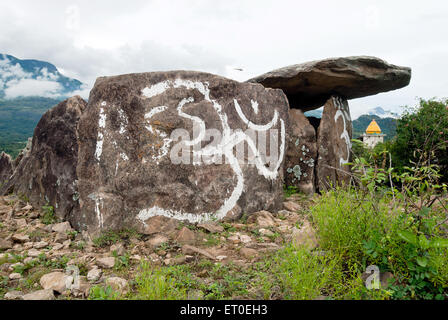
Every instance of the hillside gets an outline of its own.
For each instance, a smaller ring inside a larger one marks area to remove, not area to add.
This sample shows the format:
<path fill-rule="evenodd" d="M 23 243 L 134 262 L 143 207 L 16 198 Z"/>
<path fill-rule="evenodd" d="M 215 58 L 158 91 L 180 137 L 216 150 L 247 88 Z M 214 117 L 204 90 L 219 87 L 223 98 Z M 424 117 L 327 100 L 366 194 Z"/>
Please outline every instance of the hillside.
<path fill-rule="evenodd" d="M 24 97 L 10 100 L 6 100 L 0 99 L 0 152 L 5 151 L 15 158 L 22 148 L 23 149 L 26 144 L 27 139 L 32 136 L 35 127 L 43 114 L 49 109 L 60 102 L 62 99 L 56 99 L 40 97 Z"/>

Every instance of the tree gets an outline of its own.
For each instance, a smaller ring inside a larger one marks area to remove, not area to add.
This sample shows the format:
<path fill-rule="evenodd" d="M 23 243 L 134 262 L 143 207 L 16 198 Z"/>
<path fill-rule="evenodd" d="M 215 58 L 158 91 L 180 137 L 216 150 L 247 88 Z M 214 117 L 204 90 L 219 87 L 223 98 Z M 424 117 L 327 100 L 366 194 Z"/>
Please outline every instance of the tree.
<path fill-rule="evenodd" d="M 437 165 L 442 175 L 442 181 L 448 181 L 448 99 L 442 100 L 428 100 L 420 99 L 418 107 L 408 108 L 397 123 L 397 136 L 395 141 L 392 146 L 392 153 L 394 166 L 400 170 L 405 166 L 415 166 L 411 163 L 418 165 L 424 162 Z"/>

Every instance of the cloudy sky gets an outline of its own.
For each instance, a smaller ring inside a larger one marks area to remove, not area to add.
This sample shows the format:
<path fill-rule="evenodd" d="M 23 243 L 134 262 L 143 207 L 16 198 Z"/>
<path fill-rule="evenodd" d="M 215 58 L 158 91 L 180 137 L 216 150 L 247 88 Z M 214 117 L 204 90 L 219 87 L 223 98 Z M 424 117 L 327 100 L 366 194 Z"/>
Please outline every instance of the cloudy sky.
<path fill-rule="evenodd" d="M 137 72 L 185 69 L 211 72 L 242 81 L 276 68 L 307 61 L 339 56 L 368 55 L 380 57 L 391 63 L 411 67 L 413 72 L 411 84 L 404 89 L 350 101 L 353 116 L 377 106 L 396 111 L 403 105 L 416 105 L 416 97 L 448 97 L 448 38 L 446 34 L 448 22 L 448 3 L 442 0 L 346 1 L 321 0 L 307 1 L 181 0 L 138 0 L 116 1 L 91 0 L 55 1 L 45 0 L 35 1 L 17 0 L 0 2 L 0 53 L 10 54 L 22 59 L 37 59 L 52 62 L 65 75 L 79 79 L 91 86 L 98 76 Z"/>

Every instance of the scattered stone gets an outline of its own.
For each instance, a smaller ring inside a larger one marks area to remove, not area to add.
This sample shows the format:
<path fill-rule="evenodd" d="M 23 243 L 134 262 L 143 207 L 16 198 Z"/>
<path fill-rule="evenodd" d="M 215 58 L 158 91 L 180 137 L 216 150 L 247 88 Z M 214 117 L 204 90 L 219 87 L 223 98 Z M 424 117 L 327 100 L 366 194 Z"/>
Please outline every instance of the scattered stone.
<path fill-rule="evenodd" d="M 111 277 L 106 279 L 106 286 L 110 286 L 114 291 L 117 291 L 121 293 L 121 294 L 125 294 L 127 293 L 129 289 L 129 285 L 127 281 L 127 280 L 124 279 L 119 277 Z"/>
<path fill-rule="evenodd" d="M 275 234 L 270 230 L 262 228 L 260 230 L 259 228 L 259 233 L 263 236 L 268 236 L 266 237 L 272 236 Z"/>
<path fill-rule="evenodd" d="M 222 261 L 228 258 L 228 256 L 224 255 L 220 255 L 216 256 L 216 258 L 217 261 Z"/>
<path fill-rule="evenodd" d="M 157 234 L 155 235 L 147 241 L 147 242 L 151 248 L 157 248 L 163 244 L 169 242 L 169 238 L 165 236 L 160 234 Z"/>
<path fill-rule="evenodd" d="M 239 235 L 239 238 L 241 242 L 246 244 L 251 242 L 252 240 L 252 238 L 250 236 L 246 235 L 242 234 L 244 235 Z"/>
<path fill-rule="evenodd" d="M 28 235 L 22 234 L 15 234 L 12 236 L 12 240 L 15 242 L 22 243 L 28 242 L 30 239 Z"/>
<path fill-rule="evenodd" d="M 30 249 L 29 251 L 28 249 L 28 256 L 31 257 L 38 257 L 42 252 L 38 250 L 34 249 Z"/>
<path fill-rule="evenodd" d="M 198 227 L 203 229 L 211 233 L 220 233 L 224 231 L 224 228 L 220 225 L 216 223 L 215 223 L 207 222 L 209 223 L 204 223 L 198 224 Z"/>
<path fill-rule="evenodd" d="M 182 248 L 182 253 L 186 254 L 187 255 L 199 254 L 204 256 L 212 260 L 215 260 L 215 257 L 205 250 L 189 245 L 184 245 Z"/>
<path fill-rule="evenodd" d="M 105 258 L 100 258 L 96 259 L 96 263 L 99 267 L 107 269 L 110 269 L 114 267 L 115 263 L 115 258 L 113 257 L 103 257 Z"/>
<path fill-rule="evenodd" d="M 195 241 L 195 234 L 193 231 L 186 227 L 183 227 L 179 232 L 175 240 L 179 243 L 182 244 L 193 244 Z"/>
<path fill-rule="evenodd" d="M 55 297 L 52 289 L 49 289 L 45 290 L 41 290 L 30 293 L 23 296 L 23 300 L 55 300 Z"/>
<path fill-rule="evenodd" d="M 18 280 L 22 278 L 22 275 L 19 273 L 12 273 L 9 275 L 9 279 L 12 280 Z"/>
<path fill-rule="evenodd" d="M 62 272 L 51 272 L 41 277 L 40 282 L 40 284 L 44 290 L 53 290 L 59 293 L 63 293 L 67 288 L 66 286 L 67 280 L 68 275 Z"/>
<path fill-rule="evenodd" d="M 98 268 L 92 268 L 87 274 L 87 280 L 91 282 L 96 282 L 101 278 L 102 274 L 102 270 Z"/>
<path fill-rule="evenodd" d="M 11 249 L 13 246 L 13 242 L 11 240 L 7 240 L 3 239 L 0 238 L 0 250 L 4 250 Z"/>
<path fill-rule="evenodd" d="M 25 211 L 29 211 L 33 209 L 33 206 L 29 204 L 28 204 L 20 210 Z"/>
<path fill-rule="evenodd" d="M 48 247 L 49 243 L 45 241 L 39 241 L 41 242 L 37 242 L 33 244 L 33 248 L 38 249 L 42 249 Z"/>
<path fill-rule="evenodd" d="M 303 224 L 299 230 L 295 227 L 293 228 L 292 237 L 292 241 L 293 245 L 297 246 L 303 246 L 309 249 L 310 250 L 312 250 L 318 247 L 318 242 L 316 236 L 315 231 L 309 222 L 305 220 Z"/>
<path fill-rule="evenodd" d="M 240 238 L 239 236 L 235 234 L 236 235 L 232 235 L 227 238 L 227 240 L 234 244 L 236 244 L 240 243 Z"/>
<path fill-rule="evenodd" d="M 243 247 L 245 248 L 241 248 L 240 253 L 241 255 L 247 259 L 251 259 L 257 257 L 258 255 L 258 254 L 257 250 L 249 248 Z"/>
<path fill-rule="evenodd" d="M 72 231 L 72 229 L 69 222 L 68 221 L 64 221 L 66 222 L 63 222 L 52 225 L 52 231 L 54 232 L 66 234 L 67 232 Z"/>
<path fill-rule="evenodd" d="M 20 291 L 9 291 L 4 295 L 4 299 L 7 300 L 23 300 L 23 296 L 24 294 Z"/>
<path fill-rule="evenodd" d="M 113 245 L 110 248 L 110 252 L 114 252 L 119 256 L 125 255 L 126 250 L 122 243 L 118 243 Z"/>
<path fill-rule="evenodd" d="M 287 210 L 293 212 L 298 212 L 302 210 L 302 207 L 297 203 L 293 201 L 288 201 L 283 203 L 283 207 Z"/>
<path fill-rule="evenodd" d="M 261 227 L 270 227 L 275 225 L 274 218 L 272 214 L 270 212 L 266 211 L 260 211 L 252 214 L 248 217 L 247 222 L 248 223 L 254 223 L 260 226 Z"/>
<path fill-rule="evenodd" d="M 26 219 L 22 218 L 20 219 L 15 219 L 15 222 L 16 226 L 18 229 L 25 228 L 27 225 Z"/>

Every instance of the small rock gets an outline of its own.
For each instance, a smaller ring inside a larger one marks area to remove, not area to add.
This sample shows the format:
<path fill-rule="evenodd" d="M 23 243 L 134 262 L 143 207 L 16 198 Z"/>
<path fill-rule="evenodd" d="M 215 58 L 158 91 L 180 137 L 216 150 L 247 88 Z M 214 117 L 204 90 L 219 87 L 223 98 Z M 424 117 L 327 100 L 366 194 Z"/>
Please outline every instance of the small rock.
<path fill-rule="evenodd" d="M 176 238 L 176 241 L 181 244 L 191 244 L 195 242 L 195 234 L 193 231 L 186 227 L 183 227 L 179 232 Z"/>
<path fill-rule="evenodd" d="M 215 260 L 215 257 L 205 250 L 189 245 L 184 245 L 182 248 L 182 253 L 187 254 L 185 255 L 200 254 L 212 260 Z"/>
<path fill-rule="evenodd" d="M 216 260 L 218 261 L 222 261 L 228 258 L 227 256 L 223 255 L 218 255 L 220 256 L 216 256 Z"/>
<path fill-rule="evenodd" d="M 34 243 L 33 248 L 37 249 L 41 249 L 46 248 L 49 244 L 47 243 L 49 242 L 42 241 Z"/>
<path fill-rule="evenodd" d="M 29 204 L 28 204 L 20 210 L 25 211 L 29 211 L 33 209 L 33 206 Z"/>
<path fill-rule="evenodd" d="M 220 225 L 216 223 L 200 223 L 202 224 L 198 224 L 198 227 L 203 229 L 211 233 L 220 233 L 224 231 L 224 228 Z"/>
<path fill-rule="evenodd" d="M 23 293 L 19 291 L 9 291 L 11 292 L 7 292 L 4 296 L 4 299 L 7 300 L 22 300 L 23 298 Z"/>
<path fill-rule="evenodd" d="M 273 236 L 274 234 L 273 232 L 267 229 L 261 228 L 260 230 L 259 228 L 259 233 L 264 236 Z"/>
<path fill-rule="evenodd" d="M 263 228 L 274 226 L 275 224 L 273 215 L 270 212 L 266 211 L 260 211 L 252 214 L 248 217 L 247 222 L 248 223 L 254 223 Z"/>
<path fill-rule="evenodd" d="M 107 269 L 113 268 L 115 264 L 115 258 L 113 257 L 103 257 L 105 258 L 100 258 L 96 259 L 96 264 L 100 267 Z"/>
<path fill-rule="evenodd" d="M 249 243 L 253 240 L 252 239 L 250 236 L 246 235 L 242 234 L 244 235 L 240 235 L 239 237 L 241 242 L 247 244 L 245 243 Z"/>
<path fill-rule="evenodd" d="M 87 274 L 87 280 L 91 282 L 96 282 L 101 278 L 102 274 L 102 270 L 97 268 L 92 268 Z"/>
<path fill-rule="evenodd" d="M 53 290 L 59 293 L 62 293 L 67 289 L 66 284 L 67 280 L 66 282 L 68 276 L 65 273 L 61 272 L 52 272 L 41 277 L 40 282 L 41 287 L 46 290 L 49 289 Z"/>
<path fill-rule="evenodd" d="M 62 243 L 67 240 L 68 240 L 68 235 L 65 233 L 56 233 L 56 235 L 54 241 L 58 243 Z"/>
<path fill-rule="evenodd" d="M 56 243 L 52 246 L 52 249 L 53 251 L 57 251 L 63 248 L 63 245 L 60 243 Z"/>
<path fill-rule="evenodd" d="M 54 295 L 53 290 L 49 289 L 47 290 L 41 290 L 30 293 L 23 296 L 23 300 L 55 300 L 55 296 Z"/>
<path fill-rule="evenodd" d="M 119 256 L 120 256 L 124 255 L 126 251 L 123 245 L 124 244 L 119 243 L 112 245 L 110 248 L 110 252 L 114 252 Z"/>
<path fill-rule="evenodd" d="M 19 273 L 12 273 L 9 275 L 9 279 L 12 280 L 18 280 L 22 278 L 22 275 Z"/>
<path fill-rule="evenodd" d="M 292 201 L 288 201 L 283 203 L 283 207 L 287 210 L 293 212 L 298 212 L 302 210 L 302 207 L 297 203 Z"/>
<path fill-rule="evenodd" d="M 164 243 L 168 243 L 169 242 L 169 238 L 165 236 L 160 234 L 156 234 L 147 241 L 147 242 L 151 248 L 156 248 L 160 246 Z"/>
<path fill-rule="evenodd" d="M 66 233 L 70 231 L 72 231 L 72 229 L 69 222 L 67 221 L 65 222 L 63 222 L 52 225 L 51 231 L 52 230 L 53 232 L 62 233 Z"/>
<path fill-rule="evenodd" d="M 123 294 L 126 294 L 129 288 L 129 286 L 127 280 L 124 279 L 119 277 L 111 277 L 107 279 L 106 280 L 106 285 L 111 287 L 114 290 L 119 292 Z"/>
<path fill-rule="evenodd" d="M 4 250 L 11 249 L 13 246 L 13 242 L 9 240 L 1 239 L 0 240 L 0 250 Z"/>
<path fill-rule="evenodd" d="M 21 228 L 23 228 L 27 226 L 27 224 L 26 219 L 22 219 L 24 218 L 20 219 L 15 219 L 15 221 L 16 227 L 20 229 Z"/>
<path fill-rule="evenodd" d="M 234 244 L 236 244 L 240 243 L 240 237 L 237 235 L 233 235 L 231 236 L 230 236 L 226 239 L 230 242 Z"/>
<path fill-rule="evenodd" d="M 15 242 L 22 243 L 29 242 L 30 240 L 29 236 L 28 235 L 20 234 L 15 234 L 12 236 L 12 240 Z"/>
<path fill-rule="evenodd" d="M 34 249 L 30 249 L 28 252 L 28 256 L 31 257 L 38 257 L 42 252 L 38 250 Z"/>
<path fill-rule="evenodd" d="M 247 259 L 251 259 L 258 256 L 258 254 L 257 250 L 249 248 L 241 248 L 240 252 L 242 256 L 246 258 Z"/>

